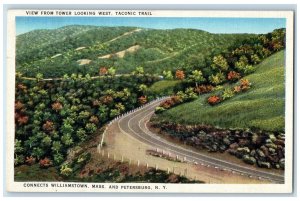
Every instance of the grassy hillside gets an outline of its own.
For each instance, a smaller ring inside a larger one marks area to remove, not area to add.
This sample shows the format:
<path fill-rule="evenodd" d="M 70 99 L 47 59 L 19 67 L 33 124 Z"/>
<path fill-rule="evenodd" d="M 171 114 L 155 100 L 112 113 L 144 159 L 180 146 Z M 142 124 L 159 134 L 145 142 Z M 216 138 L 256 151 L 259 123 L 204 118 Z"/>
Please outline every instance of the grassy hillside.
<path fill-rule="evenodd" d="M 207 102 L 207 97 L 210 95 L 201 96 L 195 101 L 177 106 L 158 115 L 159 120 L 176 122 L 186 124 L 207 124 L 227 128 L 255 128 L 272 131 L 284 131 L 284 104 L 285 100 L 284 85 L 284 51 L 280 51 L 265 60 L 257 66 L 256 72 L 246 77 L 252 84 L 251 89 L 244 93 L 238 95 L 215 106 L 210 106 Z"/>
<path fill-rule="evenodd" d="M 173 70 L 179 68 L 187 68 L 195 66 L 202 68 L 208 67 L 207 60 L 211 55 L 224 51 L 232 46 L 238 45 L 244 40 L 256 36 L 253 34 L 212 34 L 201 30 L 185 29 L 162 30 L 148 29 L 141 29 L 134 27 L 111 27 L 77 26 L 73 25 L 52 30 L 37 30 L 17 36 L 17 69 L 27 76 L 35 76 L 38 72 L 42 73 L 47 77 L 60 77 L 65 74 L 78 73 L 88 73 L 93 75 L 97 74 L 100 66 L 116 67 L 118 73 L 125 73 L 130 72 L 138 66 L 143 66 L 146 73 L 156 73 L 160 74 L 163 70 Z M 82 59 L 89 60 L 84 66 L 79 64 Z M 125 52 L 122 57 L 117 54 L 123 51 Z M 139 47 L 134 50 L 128 51 L 131 47 Z"/>

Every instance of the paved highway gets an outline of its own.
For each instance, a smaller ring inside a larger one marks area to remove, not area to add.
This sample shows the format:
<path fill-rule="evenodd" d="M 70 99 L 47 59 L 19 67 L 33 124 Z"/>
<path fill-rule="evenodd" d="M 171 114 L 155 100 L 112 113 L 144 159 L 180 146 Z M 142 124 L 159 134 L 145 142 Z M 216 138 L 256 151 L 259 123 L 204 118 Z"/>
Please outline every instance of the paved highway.
<path fill-rule="evenodd" d="M 269 172 L 265 170 L 258 170 L 237 164 L 232 163 L 227 161 L 216 158 L 199 153 L 180 146 L 161 138 L 157 134 L 153 133 L 147 128 L 146 124 L 154 113 L 155 109 L 164 99 L 160 99 L 152 102 L 143 107 L 122 116 L 114 121 L 113 123 L 118 125 L 120 131 L 135 138 L 141 142 L 149 145 L 153 147 L 154 149 L 157 148 L 161 150 L 164 150 L 174 155 L 178 155 L 180 158 L 184 158 L 187 162 L 191 162 L 196 164 L 210 166 L 216 168 L 220 168 L 247 176 L 270 180 L 275 183 L 284 183 L 284 176 Z"/>

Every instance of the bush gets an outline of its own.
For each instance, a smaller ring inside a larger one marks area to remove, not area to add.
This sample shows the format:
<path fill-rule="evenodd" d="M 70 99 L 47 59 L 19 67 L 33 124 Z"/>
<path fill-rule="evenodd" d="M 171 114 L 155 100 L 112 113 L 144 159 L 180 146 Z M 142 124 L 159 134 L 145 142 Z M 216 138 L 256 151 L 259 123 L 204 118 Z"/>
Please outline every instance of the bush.
<path fill-rule="evenodd" d="M 72 176 L 70 175 L 74 172 L 73 171 L 69 164 L 63 164 L 60 169 L 60 174 L 66 177 Z"/>
<path fill-rule="evenodd" d="M 227 79 L 230 81 L 236 81 L 240 79 L 241 78 L 240 74 L 234 71 L 230 71 L 227 76 Z"/>
<path fill-rule="evenodd" d="M 227 88 L 223 91 L 222 98 L 224 100 L 228 99 L 234 96 L 234 92 L 231 88 Z"/>
<path fill-rule="evenodd" d="M 164 107 L 158 106 L 160 107 L 156 107 L 155 109 L 155 113 L 158 113 L 156 114 L 161 113 L 166 110 Z"/>
<path fill-rule="evenodd" d="M 193 90 L 197 93 L 203 94 L 211 92 L 214 88 L 212 85 L 201 85 L 197 87 Z"/>
<path fill-rule="evenodd" d="M 43 168 L 47 168 L 51 166 L 52 166 L 53 163 L 52 162 L 49 158 L 45 157 L 45 158 L 40 160 L 39 163 L 40 167 Z"/>
<path fill-rule="evenodd" d="M 241 79 L 240 82 L 240 86 L 242 91 L 246 91 L 246 90 L 250 89 L 251 85 L 251 84 L 248 79 Z"/>
<path fill-rule="evenodd" d="M 210 96 L 207 100 L 210 105 L 214 105 L 218 104 L 221 100 L 221 98 L 219 96 L 215 95 L 211 96 Z"/>

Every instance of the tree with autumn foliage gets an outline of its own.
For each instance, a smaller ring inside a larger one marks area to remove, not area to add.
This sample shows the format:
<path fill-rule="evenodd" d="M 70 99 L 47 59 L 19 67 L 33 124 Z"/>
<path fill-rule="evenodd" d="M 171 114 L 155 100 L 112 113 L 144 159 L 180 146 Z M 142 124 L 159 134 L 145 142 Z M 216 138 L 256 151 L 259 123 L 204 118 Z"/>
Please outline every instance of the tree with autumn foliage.
<path fill-rule="evenodd" d="M 108 71 L 106 67 L 100 67 L 99 70 L 99 75 L 101 76 L 109 74 L 108 73 Z"/>
<path fill-rule="evenodd" d="M 183 70 L 176 70 L 176 71 L 175 75 L 176 79 L 180 80 L 184 80 L 185 78 L 185 74 Z"/>

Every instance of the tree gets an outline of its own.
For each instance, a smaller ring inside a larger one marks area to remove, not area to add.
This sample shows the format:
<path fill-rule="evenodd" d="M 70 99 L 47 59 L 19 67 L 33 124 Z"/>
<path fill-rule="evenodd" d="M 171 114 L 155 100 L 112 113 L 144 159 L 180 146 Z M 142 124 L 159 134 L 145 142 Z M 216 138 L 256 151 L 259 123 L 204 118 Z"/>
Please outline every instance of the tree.
<path fill-rule="evenodd" d="M 191 72 L 193 73 L 188 76 L 188 77 L 190 81 L 195 83 L 196 88 L 198 88 L 198 84 L 206 80 L 205 79 L 203 76 L 202 72 L 199 70 L 195 70 Z M 199 94 L 200 96 L 200 93 Z"/>
<path fill-rule="evenodd" d="M 143 75 L 144 73 L 144 68 L 141 66 L 137 67 L 136 68 L 133 72 L 134 75 Z"/>
<path fill-rule="evenodd" d="M 105 67 L 100 67 L 99 71 L 99 75 L 102 76 L 107 74 L 108 72 L 107 68 Z"/>
<path fill-rule="evenodd" d="M 220 72 L 215 75 L 211 75 L 209 78 L 210 82 L 215 85 L 221 84 L 221 83 L 225 81 L 225 77 L 223 73 Z"/>
<path fill-rule="evenodd" d="M 108 70 L 108 75 L 113 76 L 116 74 L 116 69 L 114 67 L 110 67 Z"/>
<path fill-rule="evenodd" d="M 163 74 L 164 78 L 168 80 L 172 80 L 173 78 L 172 72 L 170 71 L 165 71 L 164 69 Z"/>
<path fill-rule="evenodd" d="M 185 77 L 185 75 L 184 71 L 180 70 L 177 70 L 175 74 L 175 77 L 180 80 L 183 80 Z"/>
<path fill-rule="evenodd" d="M 55 153 L 59 153 L 62 147 L 62 145 L 60 141 L 54 141 L 52 144 L 51 150 Z"/>
<path fill-rule="evenodd" d="M 224 72 L 225 71 L 227 71 L 229 66 L 226 59 L 221 55 L 218 55 L 213 57 L 213 61 L 212 68 L 217 69 L 218 69 Z"/>
<path fill-rule="evenodd" d="M 138 88 L 138 89 L 140 92 L 145 93 L 147 89 L 147 85 L 143 84 L 140 84 Z"/>

